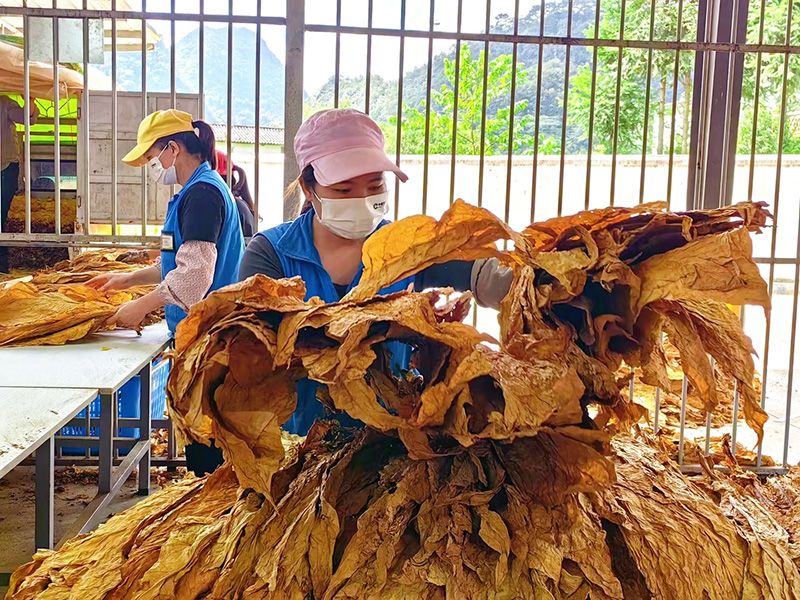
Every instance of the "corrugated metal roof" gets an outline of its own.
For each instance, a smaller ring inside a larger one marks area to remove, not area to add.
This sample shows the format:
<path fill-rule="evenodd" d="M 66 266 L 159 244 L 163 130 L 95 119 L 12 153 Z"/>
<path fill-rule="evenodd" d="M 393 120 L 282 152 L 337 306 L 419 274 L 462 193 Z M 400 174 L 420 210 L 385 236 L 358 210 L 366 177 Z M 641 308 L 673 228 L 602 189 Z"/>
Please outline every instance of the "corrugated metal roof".
<path fill-rule="evenodd" d="M 231 128 L 231 143 L 246 143 L 255 144 L 256 126 L 233 125 Z M 262 144 L 279 146 L 283 146 L 284 132 L 283 128 L 271 127 L 260 127 L 259 136 L 259 142 Z M 219 142 L 223 141 L 227 141 L 227 129 L 225 124 L 210 124 L 215 134 L 215 140 Z"/>

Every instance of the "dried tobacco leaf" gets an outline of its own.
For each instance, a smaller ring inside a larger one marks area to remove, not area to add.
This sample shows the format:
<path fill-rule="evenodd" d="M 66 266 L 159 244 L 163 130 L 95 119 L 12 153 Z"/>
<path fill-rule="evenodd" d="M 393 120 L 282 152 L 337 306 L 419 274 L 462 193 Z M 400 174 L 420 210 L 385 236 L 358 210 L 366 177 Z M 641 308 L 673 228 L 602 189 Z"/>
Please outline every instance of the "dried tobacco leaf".
<path fill-rule="evenodd" d="M 113 315 L 121 304 L 142 296 L 152 290 L 153 286 L 141 286 L 122 291 L 102 292 L 82 285 L 60 286 L 37 285 L 32 283 L 18 283 L 0 290 L 0 345 L 59 345 L 80 339 L 92 333 L 106 329 L 105 321 Z"/>
<path fill-rule="evenodd" d="M 20 568 L 12 579 L 9 598 L 63 597 L 79 589 L 85 598 L 553 598 L 800 598 L 800 577 L 787 530 L 747 494 L 755 487 L 714 479 L 715 494 L 695 485 L 664 456 L 643 443 L 619 435 L 641 412 L 621 395 L 617 372 L 622 363 L 638 364 L 661 385 L 671 383 L 661 332 L 666 329 L 681 354 L 715 355 L 719 370 L 745 384 L 754 371 L 740 326 L 719 300 L 735 295 L 745 301 L 759 298 L 760 279 L 715 276 L 713 295 L 689 275 L 713 247 L 718 273 L 752 273 L 748 247 L 730 241 L 764 225 L 767 213 L 761 205 L 742 205 L 716 211 L 669 214 L 650 207 L 581 215 L 527 231 L 528 238 L 504 258 L 516 268 L 512 290 L 502 305 L 500 349 L 490 349 L 491 339 L 454 320 L 466 313 L 466 300 L 444 301 L 438 292 L 371 296 L 389 281 L 450 258 L 497 252 L 492 245 L 503 228 L 482 212 L 475 230 L 458 216 L 471 209 L 459 206 L 438 224 L 418 219 L 382 228 L 385 253 L 370 263 L 385 270 L 365 272 L 364 287 L 340 303 L 303 302 L 303 283 L 259 277 L 215 293 L 194 308 L 178 330 L 178 352 L 169 385 L 171 412 L 182 435 L 200 441 L 217 438 L 231 464 L 194 487 L 154 496 L 147 510 L 120 513 L 104 528 Z M 304 376 L 325 384 L 320 400 L 368 424 L 356 433 L 319 421 L 288 463 L 278 425 L 294 408 L 294 382 Z M 652 282 L 657 257 L 672 261 L 678 252 L 686 269 L 672 296 Z M 415 373 L 391 373 L 382 343 L 391 340 L 413 345 Z M 700 363 L 690 376 L 710 407 L 717 387 Z M 125 548 L 110 555 L 99 546 Z M 106 559 L 101 569 L 94 566 L 97 555 Z"/>
<path fill-rule="evenodd" d="M 523 245 L 523 239 L 489 211 L 457 199 L 439 220 L 423 215 L 412 216 L 380 229 L 365 242 L 363 252 L 364 271 L 358 286 L 348 294 L 347 299 L 367 299 L 386 286 L 416 273 L 433 264 L 454 260 L 470 260 L 501 255 L 496 248 L 495 242 L 502 240 L 512 240 Z"/>

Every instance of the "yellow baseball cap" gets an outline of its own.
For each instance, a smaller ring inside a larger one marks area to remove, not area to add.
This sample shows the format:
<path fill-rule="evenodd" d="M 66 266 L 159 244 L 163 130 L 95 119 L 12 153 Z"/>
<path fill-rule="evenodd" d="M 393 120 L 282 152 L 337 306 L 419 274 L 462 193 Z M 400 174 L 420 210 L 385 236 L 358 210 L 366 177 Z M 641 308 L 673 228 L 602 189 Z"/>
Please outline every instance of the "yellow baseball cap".
<path fill-rule="evenodd" d="M 137 145 L 123 157 L 122 161 L 131 166 L 144 166 L 147 162 L 144 156 L 157 140 L 177 133 L 193 131 L 192 116 L 188 113 L 174 109 L 156 111 L 144 118 L 140 123 L 137 134 Z"/>

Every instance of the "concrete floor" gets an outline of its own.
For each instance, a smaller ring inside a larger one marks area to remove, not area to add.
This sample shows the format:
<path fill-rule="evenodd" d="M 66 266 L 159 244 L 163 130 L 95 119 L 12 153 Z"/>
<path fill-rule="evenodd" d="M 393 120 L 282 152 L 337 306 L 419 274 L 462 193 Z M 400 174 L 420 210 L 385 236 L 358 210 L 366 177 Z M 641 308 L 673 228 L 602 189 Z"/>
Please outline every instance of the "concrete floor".
<path fill-rule="evenodd" d="M 34 511 L 34 466 L 20 466 L 0 480 L 0 572 L 10 572 L 30 559 L 35 550 L 33 537 Z M 77 467 L 57 467 L 55 475 L 55 540 L 59 540 L 96 493 L 97 479 L 96 469 Z M 117 497 L 108 508 L 109 517 L 130 507 L 143 497 L 137 495 L 135 473 L 126 481 Z M 151 493 L 161 489 L 159 482 L 166 484 L 164 479 L 151 474 Z M 0 599 L 4 596 L 7 588 L 0 586 Z"/>

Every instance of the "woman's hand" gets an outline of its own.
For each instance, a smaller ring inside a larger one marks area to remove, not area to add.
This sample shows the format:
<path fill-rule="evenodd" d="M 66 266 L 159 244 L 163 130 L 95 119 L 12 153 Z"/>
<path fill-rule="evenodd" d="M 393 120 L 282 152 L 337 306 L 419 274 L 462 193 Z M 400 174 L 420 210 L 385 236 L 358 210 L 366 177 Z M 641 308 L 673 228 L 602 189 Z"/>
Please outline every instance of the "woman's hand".
<path fill-rule="evenodd" d="M 152 309 L 146 302 L 142 302 L 143 297 L 123 304 L 119 307 L 114 315 L 107 320 L 106 324 L 110 326 L 115 325 L 119 328 L 126 329 L 141 330 L 141 323 Z"/>
<path fill-rule="evenodd" d="M 131 280 L 132 273 L 106 273 L 94 277 L 85 283 L 86 286 L 102 291 L 109 291 L 126 289 L 134 286 Z"/>

